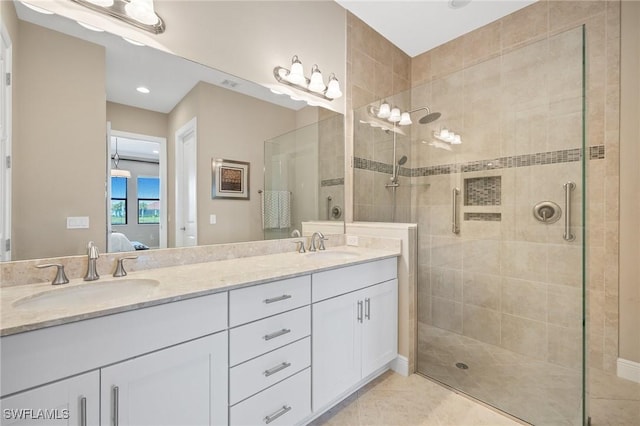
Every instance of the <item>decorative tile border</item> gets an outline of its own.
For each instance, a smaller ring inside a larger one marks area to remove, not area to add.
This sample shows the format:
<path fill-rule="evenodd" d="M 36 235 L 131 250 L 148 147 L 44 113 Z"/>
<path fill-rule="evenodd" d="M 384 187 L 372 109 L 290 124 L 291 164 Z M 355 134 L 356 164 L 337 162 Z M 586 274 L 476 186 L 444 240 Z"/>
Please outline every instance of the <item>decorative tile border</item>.
<path fill-rule="evenodd" d="M 580 161 L 582 157 L 582 148 L 573 148 L 575 149 L 562 150 L 498 158 L 461 163 L 448 164 L 424 167 L 410 168 L 401 167 L 400 172 L 401 176 L 416 177 L 493 170 L 551 164 Z M 361 169 L 389 174 L 393 174 L 393 165 L 357 157 L 354 157 L 354 168 Z M 589 146 L 589 160 L 605 159 L 605 145 Z"/>
<path fill-rule="evenodd" d="M 469 213 L 464 213 L 464 221 L 501 221 L 501 213 L 483 213 L 471 212 Z"/>
<path fill-rule="evenodd" d="M 321 183 L 321 187 L 333 186 L 344 185 L 344 177 L 340 177 L 342 178 L 337 178 L 322 180 Z"/>

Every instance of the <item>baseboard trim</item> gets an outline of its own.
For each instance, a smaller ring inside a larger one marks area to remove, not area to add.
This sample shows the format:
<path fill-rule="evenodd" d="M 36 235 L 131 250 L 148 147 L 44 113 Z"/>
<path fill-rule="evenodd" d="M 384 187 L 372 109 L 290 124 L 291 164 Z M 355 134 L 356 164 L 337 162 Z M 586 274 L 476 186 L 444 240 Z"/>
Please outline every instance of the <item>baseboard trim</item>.
<path fill-rule="evenodd" d="M 391 369 L 395 372 L 401 375 L 406 377 L 410 375 L 409 372 L 409 363 L 408 358 L 404 357 L 405 356 L 398 355 L 395 359 L 391 361 Z"/>
<path fill-rule="evenodd" d="M 634 382 L 640 383 L 640 363 L 620 358 L 618 358 L 617 363 L 617 376 Z"/>

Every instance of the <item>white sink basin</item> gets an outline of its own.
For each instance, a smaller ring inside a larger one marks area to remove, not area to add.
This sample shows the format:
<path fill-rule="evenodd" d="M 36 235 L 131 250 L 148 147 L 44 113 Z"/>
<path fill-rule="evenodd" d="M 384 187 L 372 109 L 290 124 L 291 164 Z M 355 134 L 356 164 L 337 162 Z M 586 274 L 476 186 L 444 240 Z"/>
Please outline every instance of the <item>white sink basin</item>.
<path fill-rule="evenodd" d="M 115 280 L 92 282 L 75 286 L 67 287 L 62 286 L 20 299 L 14 302 L 13 306 L 18 309 L 56 309 L 85 303 L 98 302 L 108 300 L 113 301 L 133 297 L 140 297 L 151 294 L 158 285 L 159 281 L 151 279 L 130 279 L 124 278 Z"/>
<path fill-rule="evenodd" d="M 353 259 L 359 257 L 359 254 L 347 251 L 335 250 L 326 250 L 322 251 L 310 252 L 306 254 L 306 255 L 312 258 L 321 259 L 346 260 Z"/>

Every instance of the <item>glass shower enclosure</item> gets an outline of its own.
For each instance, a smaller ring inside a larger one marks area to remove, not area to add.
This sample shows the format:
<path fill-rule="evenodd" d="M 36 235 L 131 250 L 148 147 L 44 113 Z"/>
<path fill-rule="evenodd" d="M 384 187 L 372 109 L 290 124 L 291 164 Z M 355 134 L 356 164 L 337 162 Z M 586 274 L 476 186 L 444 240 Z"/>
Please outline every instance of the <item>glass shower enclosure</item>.
<path fill-rule="evenodd" d="M 586 151 L 584 125 L 584 40 L 582 26 L 433 79 L 420 86 L 386 99 L 406 111 L 424 106 L 441 113 L 439 120 L 421 125 L 416 114 L 410 126 L 388 127 L 371 126 L 371 115 L 380 102 L 355 111 L 355 220 L 390 221 L 392 208 L 396 210 L 395 220 L 418 223 L 417 372 L 534 425 L 585 424 L 585 310 L 584 237 L 585 163 L 593 153 Z M 407 155 L 408 161 L 401 170 L 395 205 L 389 188 L 385 187 L 393 170 L 390 150 L 395 136 L 396 158 Z M 447 137 L 447 132 L 460 135 L 460 144 Z"/>

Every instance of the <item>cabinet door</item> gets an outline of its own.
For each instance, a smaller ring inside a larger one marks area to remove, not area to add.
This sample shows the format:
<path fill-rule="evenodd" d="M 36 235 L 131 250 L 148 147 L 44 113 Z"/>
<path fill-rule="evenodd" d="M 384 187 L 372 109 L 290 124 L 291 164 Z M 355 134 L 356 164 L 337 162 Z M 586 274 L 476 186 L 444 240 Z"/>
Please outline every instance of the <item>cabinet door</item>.
<path fill-rule="evenodd" d="M 1 426 L 11 426 L 43 425 L 60 426 L 65 425 L 84 426 L 99 425 L 99 371 L 94 371 L 50 384 L 38 387 L 0 400 L 0 406 L 2 414 Z"/>
<path fill-rule="evenodd" d="M 397 280 L 392 280 L 368 288 L 359 293 L 364 299 L 364 319 L 362 335 L 362 377 L 364 378 L 397 357 L 397 311 Z"/>
<path fill-rule="evenodd" d="M 108 367 L 101 370 L 101 424 L 125 426 L 223 425 L 227 425 L 227 382 L 228 372 L 227 331 L 165 349 Z"/>
<path fill-rule="evenodd" d="M 359 320 L 358 291 L 314 304 L 312 308 L 313 327 L 312 342 L 313 411 L 320 410 L 358 382 L 361 377 L 361 333 L 362 325 Z"/>

